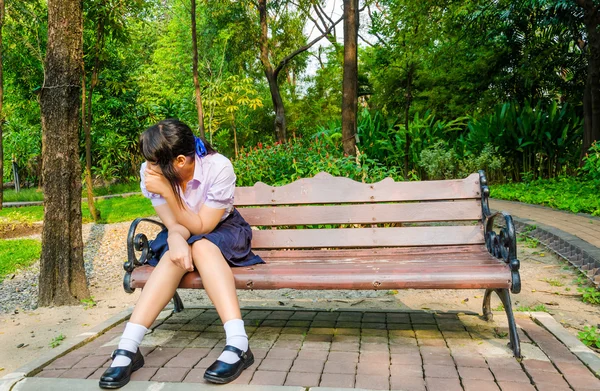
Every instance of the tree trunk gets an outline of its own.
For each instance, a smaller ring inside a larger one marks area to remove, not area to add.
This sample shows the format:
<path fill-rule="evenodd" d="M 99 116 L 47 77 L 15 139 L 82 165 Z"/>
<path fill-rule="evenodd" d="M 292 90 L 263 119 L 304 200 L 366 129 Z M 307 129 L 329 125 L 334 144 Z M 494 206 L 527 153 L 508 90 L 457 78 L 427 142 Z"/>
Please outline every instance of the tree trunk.
<path fill-rule="evenodd" d="M 3 79 L 3 46 L 2 35 L 4 24 L 4 19 L 5 7 L 4 0 L 0 0 L 0 211 L 3 206 L 3 175 L 4 171 L 3 158 L 3 126 L 4 122 L 3 103 L 4 88 Z"/>
<path fill-rule="evenodd" d="M 198 58 L 196 16 L 196 0 L 191 0 L 191 21 L 192 39 L 193 61 L 193 75 L 195 90 L 195 95 L 197 111 L 198 121 L 198 129 L 201 137 L 205 139 L 205 132 L 203 116 L 203 109 L 201 93 L 199 80 L 198 69 Z"/>
<path fill-rule="evenodd" d="M 343 80 L 342 115 L 342 133 L 344 153 L 348 155 L 355 155 L 356 153 L 357 111 L 358 73 L 357 52 L 358 30 L 359 21 L 358 16 L 358 0 L 344 0 L 344 57 Z"/>
<path fill-rule="evenodd" d="M 577 4 L 584 9 L 584 22 L 588 37 L 588 61 L 587 76 L 584 94 L 584 131 L 581 155 L 582 159 L 588 151 L 594 141 L 600 140 L 600 33 L 598 30 L 600 23 L 600 6 L 596 6 L 593 1 L 587 0 L 577 0 Z"/>
<path fill-rule="evenodd" d="M 409 116 L 410 107 L 412 102 L 412 81 L 414 70 L 414 65 L 409 63 L 407 66 L 407 81 L 405 97 L 406 100 L 405 105 L 405 111 L 404 115 L 405 123 L 405 142 L 404 165 L 404 171 L 405 181 L 408 177 L 409 167 L 409 157 L 411 142 L 411 138 L 409 126 L 410 123 Z"/>
<path fill-rule="evenodd" d="M 40 261 L 39 306 L 78 304 L 80 300 L 89 296 L 84 267 L 83 256 L 81 204 L 81 169 L 79 161 L 79 110 L 81 93 L 82 29 L 82 9 L 80 0 L 48 0 L 48 37 L 45 64 L 45 77 L 40 99 L 42 126 L 42 170 L 45 200 L 44 209 L 44 227 L 42 235 L 42 251 Z"/>
<path fill-rule="evenodd" d="M 86 162 L 85 175 L 89 211 L 94 221 L 100 220 L 100 212 L 96 209 L 93 191 L 93 185 L 91 173 L 91 168 L 92 164 L 91 157 L 91 129 L 93 118 L 92 110 L 93 94 L 98 83 L 98 79 L 100 64 L 100 54 L 104 45 L 104 18 L 99 19 L 96 40 L 94 51 L 94 63 L 92 71 L 91 82 L 88 96 L 87 97 L 87 113 L 85 104 L 86 96 L 85 71 L 84 61 L 82 57 L 82 117 L 85 139 Z"/>
<path fill-rule="evenodd" d="M 275 113 L 275 121 L 274 123 L 276 136 L 279 142 L 286 142 L 286 124 L 285 111 L 279 88 L 277 81 L 278 71 L 274 70 L 269 58 L 268 41 L 268 24 L 267 17 L 266 0 L 259 0 L 258 5 L 260 20 L 260 59 L 264 69 L 265 75 L 268 81 Z"/>

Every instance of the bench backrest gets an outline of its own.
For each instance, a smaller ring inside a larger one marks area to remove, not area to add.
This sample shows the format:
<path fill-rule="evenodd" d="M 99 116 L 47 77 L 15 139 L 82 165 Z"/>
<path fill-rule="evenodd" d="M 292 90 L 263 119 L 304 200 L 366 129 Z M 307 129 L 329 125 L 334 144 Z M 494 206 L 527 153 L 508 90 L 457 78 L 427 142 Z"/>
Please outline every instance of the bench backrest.
<path fill-rule="evenodd" d="M 397 247 L 414 246 L 438 246 L 484 244 L 483 228 L 480 222 L 482 215 L 480 181 L 478 174 L 473 174 L 464 179 L 456 180 L 409 182 L 396 182 L 389 178 L 377 183 L 365 184 L 343 177 L 335 177 L 325 173 L 320 173 L 312 178 L 301 179 L 284 186 L 274 187 L 260 182 L 251 187 L 237 187 L 235 195 L 235 205 L 251 226 L 260 226 L 260 230 L 253 231 L 253 249 L 312 249 Z"/>

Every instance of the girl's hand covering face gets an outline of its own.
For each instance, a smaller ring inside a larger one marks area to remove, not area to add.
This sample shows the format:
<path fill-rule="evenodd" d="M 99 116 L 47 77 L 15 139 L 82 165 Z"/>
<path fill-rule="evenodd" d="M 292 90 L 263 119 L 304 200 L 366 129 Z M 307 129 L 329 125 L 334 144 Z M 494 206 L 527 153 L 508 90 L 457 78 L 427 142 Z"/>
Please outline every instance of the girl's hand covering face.
<path fill-rule="evenodd" d="M 158 165 L 147 162 L 145 173 L 145 185 L 147 190 L 152 193 L 158 194 L 164 197 L 172 190 L 169 182 L 162 173 L 162 171 Z"/>

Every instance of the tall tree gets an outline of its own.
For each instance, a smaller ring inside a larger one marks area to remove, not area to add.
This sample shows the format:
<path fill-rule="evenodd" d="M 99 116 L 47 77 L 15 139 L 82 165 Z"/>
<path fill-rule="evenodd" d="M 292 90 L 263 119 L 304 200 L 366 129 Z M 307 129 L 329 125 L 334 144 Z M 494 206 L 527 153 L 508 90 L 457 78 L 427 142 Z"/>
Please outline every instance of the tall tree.
<path fill-rule="evenodd" d="M 342 115 L 342 132 L 344 153 L 350 155 L 356 155 L 355 151 L 357 127 L 357 110 L 358 88 L 358 58 L 357 53 L 359 20 L 358 7 L 358 0 L 344 0 L 344 57 L 343 80 Z"/>
<path fill-rule="evenodd" d="M 3 111 L 4 91 L 3 68 L 3 48 L 2 33 L 4 25 L 4 19 L 5 9 L 4 0 L 0 0 L 0 179 L 3 178 L 4 169 L 3 158 L 3 145 L 2 141 L 3 137 L 3 131 L 4 115 Z M 2 209 L 3 203 L 3 187 L 0 182 L 0 210 Z"/>
<path fill-rule="evenodd" d="M 280 73 L 295 57 L 309 49 L 323 38 L 331 35 L 336 25 L 344 19 L 342 17 L 335 21 L 328 17 L 323 10 L 318 1 L 300 2 L 299 10 L 304 18 L 311 19 L 321 34 L 311 41 L 293 50 L 283 57 L 275 67 L 271 59 L 273 55 L 271 51 L 274 45 L 269 38 L 269 22 L 270 18 L 267 0 L 258 0 L 256 6 L 259 12 L 260 34 L 259 42 L 260 54 L 260 60 L 269 85 L 270 91 L 275 113 L 275 119 L 274 123 L 276 136 L 279 142 L 285 142 L 287 137 L 285 109 L 281 95 L 278 81 L 278 77 Z M 284 9 L 292 5 L 284 2 L 278 5 Z M 316 20 L 310 13 L 313 12 L 319 17 Z"/>
<path fill-rule="evenodd" d="M 39 301 L 40 306 L 75 304 L 89 295 L 85 273 L 83 257 L 81 202 L 81 169 L 79 161 L 79 117 L 82 71 L 81 67 L 83 39 L 82 22 L 82 5 L 80 0 L 48 0 L 48 38 L 45 62 L 45 79 L 41 90 L 40 103 L 42 116 L 42 170 L 45 200 L 44 217 L 44 227 L 42 235 L 42 251 L 40 260 Z"/>
<path fill-rule="evenodd" d="M 577 5 L 584 11 L 583 19 L 587 35 L 587 59 L 588 61 L 587 74 L 583 99 L 584 117 L 584 133 L 581 157 L 585 156 L 594 141 L 600 140 L 600 32 L 598 29 L 600 25 L 600 5 L 596 1 L 590 0 L 576 0 Z"/>
<path fill-rule="evenodd" d="M 204 121 L 203 116 L 203 109 L 202 98 L 199 80 L 198 69 L 198 42 L 197 37 L 196 14 L 196 0 L 191 0 L 191 27 L 192 37 L 193 71 L 193 75 L 195 92 L 195 96 L 198 119 L 198 129 L 201 137 L 205 137 Z"/>

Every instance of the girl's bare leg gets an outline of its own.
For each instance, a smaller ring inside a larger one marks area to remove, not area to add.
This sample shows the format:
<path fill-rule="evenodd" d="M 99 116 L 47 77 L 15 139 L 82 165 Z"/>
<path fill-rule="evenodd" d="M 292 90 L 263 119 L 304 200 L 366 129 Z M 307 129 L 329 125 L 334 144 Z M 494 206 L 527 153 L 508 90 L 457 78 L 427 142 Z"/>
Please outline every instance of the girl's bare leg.
<path fill-rule="evenodd" d="M 142 325 L 147 328 L 154 322 L 159 314 L 173 297 L 180 282 L 186 271 L 172 262 L 169 257 L 169 252 L 166 252 L 150 276 L 143 289 L 129 321 L 131 323 Z"/>
<path fill-rule="evenodd" d="M 205 239 L 195 242 L 192 246 L 192 258 L 195 266 L 200 274 L 204 288 L 213 304 L 214 304 L 223 324 L 232 319 L 241 319 L 241 314 L 233 274 L 229 265 L 216 245 Z"/>

